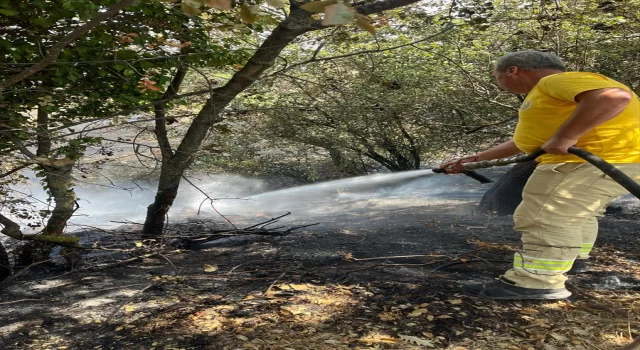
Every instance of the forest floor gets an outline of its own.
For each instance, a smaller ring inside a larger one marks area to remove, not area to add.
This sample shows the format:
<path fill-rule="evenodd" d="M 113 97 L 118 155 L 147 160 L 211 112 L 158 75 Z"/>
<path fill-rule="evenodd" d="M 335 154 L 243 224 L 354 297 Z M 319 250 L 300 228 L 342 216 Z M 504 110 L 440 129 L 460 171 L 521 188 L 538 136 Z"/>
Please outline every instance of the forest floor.
<path fill-rule="evenodd" d="M 50 266 L 34 268 L 28 274 L 13 279 L 0 294 L 0 349 L 497 349 L 615 349 L 637 336 L 640 324 L 640 222 L 630 217 L 605 217 L 601 223 L 601 233 L 591 263 L 592 273 L 570 278 L 571 299 L 563 301 L 494 302 L 467 297 L 457 291 L 457 282 L 489 281 L 506 270 L 520 236 L 512 230 L 512 217 L 490 217 L 472 212 L 475 202 L 459 200 L 419 206 L 373 207 L 334 215 L 332 222 L 276 236 L 251 235 L 235 239 L 224 239 L 204 250 L 163 250 L 160 254 L 123 264 L 123 259 L 150 251 L 148 243 L 136 240 L 136 226 L 110 232 L 105 236 L 127 235 L 126 252 L 88 257 L 86 264 L 74 271 L 62 271 Z M 173 234 L 200 233 L 220 228 L 220 222 L 193 221 L 172 227 Z"/>

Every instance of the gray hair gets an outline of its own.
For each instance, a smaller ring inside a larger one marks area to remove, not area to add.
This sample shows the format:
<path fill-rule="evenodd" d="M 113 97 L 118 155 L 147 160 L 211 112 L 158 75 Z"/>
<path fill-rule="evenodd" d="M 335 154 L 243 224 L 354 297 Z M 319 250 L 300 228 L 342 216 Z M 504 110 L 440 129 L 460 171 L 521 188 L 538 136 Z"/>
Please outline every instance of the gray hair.
<path fill-rule="evenodd" d="M 562 71 L 566 71 L 566 66 L 559 57 L 552 53 L 530 50 L 524 50 L 506 54 L 495 61 L 495 70 L 499 72 L 504 72 L 509 66 L 515 66 L 525 71 L 532 71 L 546 69 L 553 69 Z"/>

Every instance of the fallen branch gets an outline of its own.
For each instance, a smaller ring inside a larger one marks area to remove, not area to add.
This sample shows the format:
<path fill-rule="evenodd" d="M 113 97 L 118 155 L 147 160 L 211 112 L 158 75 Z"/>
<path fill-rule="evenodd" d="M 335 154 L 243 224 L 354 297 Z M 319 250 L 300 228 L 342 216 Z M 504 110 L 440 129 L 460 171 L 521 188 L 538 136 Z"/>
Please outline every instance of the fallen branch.
<path fill-rule="evenodd" d="M 387 256 L 381 257 L 361 258 L 352 258 L 349 260 L 358 261 L 381 260 L 390 259 L 414 258 L 415 257 L 442 257 L 445 255 L 406 255 L 404 256 Z"/>
<path fill-rule="evenodd" d="M 514 261 L 510 260 L 492 260 L 478 259 L 476 260 L 461 260 L 438 266 L 432 270 L 430 271 L 432 272 L 449 267 L 461 264 L 466 264 L 480 262 L 501 263 L 511 263 Z"/>
<path fill-rule="evenodd" d="M 319 223 L 315 223 L 291 227 L 291 228 L 284 230 L 279 230 L 286 226 L 280 226 L 269 229 L 266 229 L 267 226 L 276 223 L 282 218 L 291 214 L 291 211 L 284 214 L 245 228 L 238 229 L 234 227 L 236 229 L 213 231 L 215 232 L 195 235 L 176 235 L 166 237 L 178 240 L 172 245 L 190 249 L 197 249 L 197 246 L 201 245 L 207 242 L 226 237 L 246 235 L 282 235 L 290 233 L 298 229 L 319 225 Z"/>
<path fill-rule="evenodd" d="M 10 284 L 10 282 L 19 277 L 26 274 L 30 269 L 38 265 L 52 261 L 54 259 L 47 259 L 49 260 L 45 260 L 33 263 L 23 268 L 17 272 L 13 275 L 8 277 L 1 282 L 0 283 L 0 290 Z"/>
<path fill-rule="evenodd" d="M 14 239 L 22 241 L 36 241 L 46 243 L 50 243 L 62 246 L 75 247 L 81 247 L 78 243 L 79 237 L 65 235 L 23 234 L 20 229 L 20 226 L 12 220 L 0 213 L 0 225 L 5 226 L 0 232 Z"/>

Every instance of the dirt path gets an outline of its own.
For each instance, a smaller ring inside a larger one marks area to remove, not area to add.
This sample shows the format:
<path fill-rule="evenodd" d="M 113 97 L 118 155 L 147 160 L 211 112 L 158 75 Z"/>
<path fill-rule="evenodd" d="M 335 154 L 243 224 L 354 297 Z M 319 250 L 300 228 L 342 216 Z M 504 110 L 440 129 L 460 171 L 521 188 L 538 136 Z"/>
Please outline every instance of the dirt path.
<path fill-rule="evenodd" d="M 474 202 L 452 201 L 432 205 L 382 206 L 369 203 L 358 210 L 332 214 L 318 226 L 284 236 L 229 240 L 201 251 L 189 251 L 106 269 L 82 269 L 74 273 L 57 272 L 45 278 L 42 271 L 17 280 L 2 292 L 0 303 L 0 349 L 424 349 L 614 349 L 636 335 L 638 324 L 639 272 L 636 261 L 640 252 L 640 221 L 611 217 L 604 219 L 591 275 L 571 279 L 574 296 L 566 302 L 487 302 L 462 296 L 455 289 L 456 282 L 471 280 L 490 280 L 506 269 L 519 236 L 511 230 L 511 217 L 489 217 L 472 213 Z M 206 230 L 210 224 L 193 222 L 183 230 Z"/>

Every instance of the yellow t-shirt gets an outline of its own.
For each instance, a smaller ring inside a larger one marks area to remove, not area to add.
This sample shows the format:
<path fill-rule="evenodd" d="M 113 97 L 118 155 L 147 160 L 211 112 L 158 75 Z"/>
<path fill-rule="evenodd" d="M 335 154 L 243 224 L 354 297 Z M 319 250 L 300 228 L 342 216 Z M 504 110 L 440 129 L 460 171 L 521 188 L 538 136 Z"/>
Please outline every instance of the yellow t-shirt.
<path fill-rule="evenodd" d="M 519 120 L 513 138 L 517 147 L 526 153 L 530 153 L 538 149 L 555 134 L 556 130 L 571 116 L 577 106 L 574 98 L 582 92 L 606 88 L 620 88 L 630 92 L 630 88 L 612 79 L 595 73 L 577 72 L 566 72 L 550 75 L 542 78 L 522 103 L 519 112 Z M 621 163 L 640 163 L 640 100 L 636 94 L 632 92 L 634 97 L 627 107 L 616 117 L 598 126 L 581 137 L 577 142 L 576 146 L 595 154 L 612 164 Z M 583 162 L 585 160 L 573 155 L 554 155 L 546 154 L 536 159 L 541 163 Z"/>

